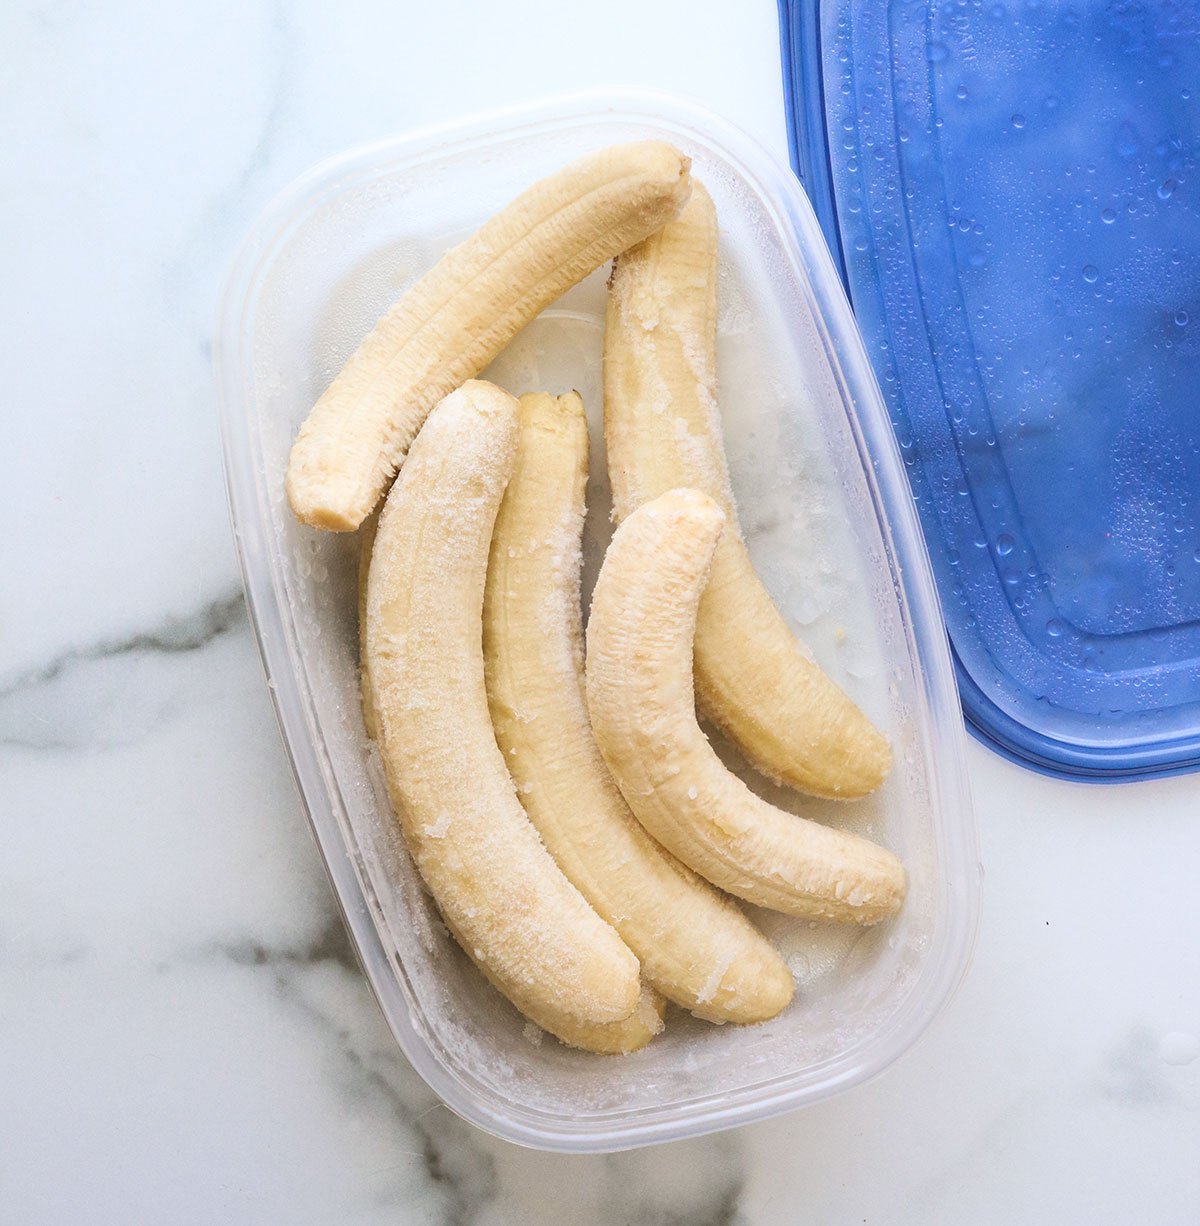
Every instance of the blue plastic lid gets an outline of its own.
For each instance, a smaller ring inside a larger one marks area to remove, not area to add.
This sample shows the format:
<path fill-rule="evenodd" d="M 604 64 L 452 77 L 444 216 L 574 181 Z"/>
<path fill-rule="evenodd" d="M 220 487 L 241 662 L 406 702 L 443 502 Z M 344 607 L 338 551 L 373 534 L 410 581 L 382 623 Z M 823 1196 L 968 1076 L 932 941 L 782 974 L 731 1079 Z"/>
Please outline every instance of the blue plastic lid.
<path fill-rule="evenodd" d="M 794 162 L 830 241 L 892 415 L 937 577 L 968 725 L 996 750 L 1037 770 L 1075 778 L 1113 781 L 1200 768 L 1200 4 L 1147 0 L 953 0 L 780 0 L 789 127 Z"/>

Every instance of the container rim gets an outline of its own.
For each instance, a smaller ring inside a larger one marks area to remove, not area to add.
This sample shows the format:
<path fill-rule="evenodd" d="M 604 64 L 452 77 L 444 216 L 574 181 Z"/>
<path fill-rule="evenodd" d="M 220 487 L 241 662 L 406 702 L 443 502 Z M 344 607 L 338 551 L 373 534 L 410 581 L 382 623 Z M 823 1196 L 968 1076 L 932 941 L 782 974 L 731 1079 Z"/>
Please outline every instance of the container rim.
<path fill-rule="evenodd" d="M 817 220 L 795 176 L 753 138 L 697 103 L 662 91 L 611 88 L 566 94 L 448 121 L 359 146 L 319 163 L 291 182 L 260 213 L 236 253 L 220 300 L 213 346 L 228 505 L 248 608 L 286 750 L 308 819 L 361 965 L 393 1034 L 411 1065 L 453 1111 L 490 1134 L 540 1150 L 582 1153 L 611 1152 L 710 1132 L 773 1116 L 829 1097 L 880 1074 L 918 1039 L 950 1000 L 969 968 L 979 922 L 981 873 L 975 824 L 963 761 L 965 740 L 947 641 L 924 542 L 882 398 Z M 242 412 L 252 389 L 248 337 L 261 273 L 301 220 L 327 198 L 385 162 L 391 167 L 523 129 L 545 131 L 597 121 L 644 123 L 674 131 L 694 145 L 709 147 L 738 169 L 776 218 L 811 298 L 814 318 L 839 389 L 881 530 L 918 683 L 916 716 L 928 731 L 925 740 L 955 747 L 955 761 L 928 770 L 942 888 L 927 958 L 898 1007 L 868 1038 L 805 1070 L 736 1091 L 709 1095 L 676 1107 L 623 1112 L 620 1124 L 606 1111 L 579 1119 L 482 1098 L 470 1081 L 441 1063 L 429 1038 L 413 1021 L 397 973 L 404 970 L 384 946 L 372 914 L 372 893 L 343 842 L 336 781 L 316 734 L 315 713 L 296 677 L 304 673 L 280 572 L 268 566 L 267 521 L 258 439 Z M 328 795 L 335 811 L 315 810 L 312 798 Z"/>

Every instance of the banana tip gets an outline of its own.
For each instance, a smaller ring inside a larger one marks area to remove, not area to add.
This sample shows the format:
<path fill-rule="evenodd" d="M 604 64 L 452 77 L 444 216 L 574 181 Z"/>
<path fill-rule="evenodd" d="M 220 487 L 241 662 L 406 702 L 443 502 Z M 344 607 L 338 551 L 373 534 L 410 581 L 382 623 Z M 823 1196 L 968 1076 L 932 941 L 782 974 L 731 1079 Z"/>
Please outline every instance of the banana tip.
<path fill-rule="evenodd" d="M 704 492 L 689 487 L 680 487 L 668 491 L 645 506 L 654 513 L 662 512 L 699 523 L 723 525 L 727 515 L 717 502 Z"/>

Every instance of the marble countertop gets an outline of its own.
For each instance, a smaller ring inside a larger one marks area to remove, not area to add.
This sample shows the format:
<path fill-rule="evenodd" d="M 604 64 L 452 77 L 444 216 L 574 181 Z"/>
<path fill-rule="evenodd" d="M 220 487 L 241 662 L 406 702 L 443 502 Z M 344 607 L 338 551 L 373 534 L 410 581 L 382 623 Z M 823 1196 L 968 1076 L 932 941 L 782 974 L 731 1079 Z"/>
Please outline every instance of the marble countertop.
<path fill-rule="evenodd" d="M 315 161 L 353 144 L 497 104 L 601 84 L 649 84 L 695 97 L 785 155 L 774 7 L 699 0 L 616 0 L 577 9 L 560 3 L 404 5 L 220 2 L 198 6 L 8 4 L 0 37 L 1 325 L 6 339 L 3 502 L 9 527 L 0 597 L 0 758 L 5 814 L 0 891 L 0 1217 L 12 1223 L 571 1223 L 575 1226 L 835 1223 L 1194 1222 L 1200 1214 L 1200 831 L 1197 777 L 1124 787 L 1082 788 L 1029 775 L 973 744 L 968 749 L 987 873 L 982 931 L 969 979 L 918 1047 L 877 1080 L 825 1105 L 735 1132 L 616 1157 L 568 1158 L 525 1151 L 475 1132 L 441 1106 L 400 1057 L 351 955 L 288 771 L 241 598 L 222 486 L 209 350 L 217 291 L 239 236 L 274 192 Z"/>

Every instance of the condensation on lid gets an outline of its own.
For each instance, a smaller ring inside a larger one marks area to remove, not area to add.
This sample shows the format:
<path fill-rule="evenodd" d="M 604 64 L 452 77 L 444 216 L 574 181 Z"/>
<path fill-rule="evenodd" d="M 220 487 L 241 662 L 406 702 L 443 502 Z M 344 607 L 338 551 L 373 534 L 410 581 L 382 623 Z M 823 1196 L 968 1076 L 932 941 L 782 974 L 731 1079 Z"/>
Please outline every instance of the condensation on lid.
<path fill-rule="evenodd" d="M 792 156 L 836 255 L 893 421 L 931 554 L 969 724 L 992 747 L 1033 768 L 1080 779 L 1115 780 L 1200 768 L 1200 11 L 1191 6 L 1067 0 L 1028 3 L 829 0 L 822 4 L 780 0 Z"/>

